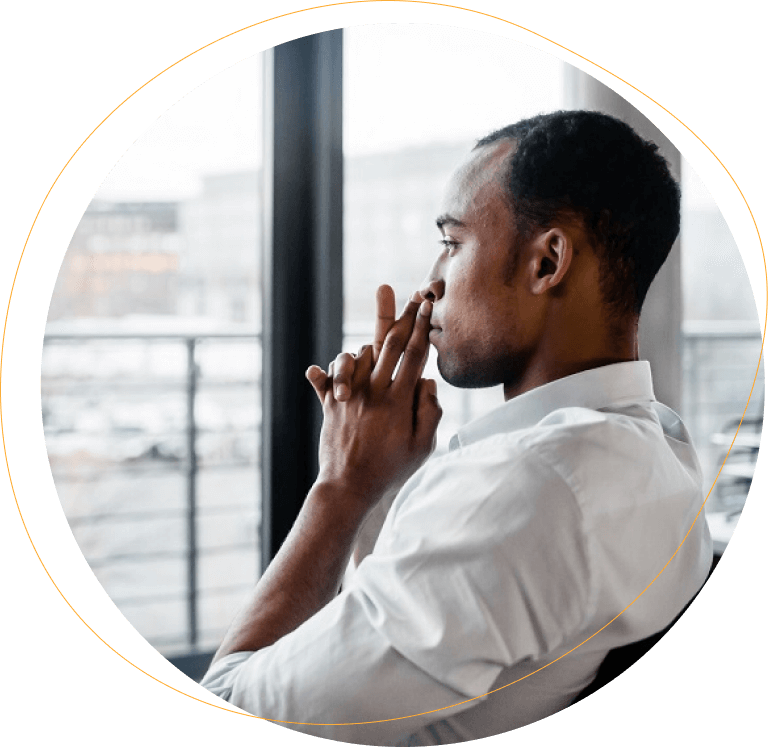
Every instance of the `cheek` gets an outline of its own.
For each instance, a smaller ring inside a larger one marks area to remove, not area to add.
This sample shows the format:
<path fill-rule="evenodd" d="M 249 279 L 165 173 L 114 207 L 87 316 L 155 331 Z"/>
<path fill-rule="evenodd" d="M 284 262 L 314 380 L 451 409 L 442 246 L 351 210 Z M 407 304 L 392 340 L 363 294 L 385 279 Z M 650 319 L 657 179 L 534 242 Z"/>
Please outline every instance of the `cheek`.
<path fill-rule="evenodd" d="M 451 267 L 445 278 L 445 292 L 446 300 L 450 302 L 456 313 L 462 315 L 471 313 L 473 309 L 477 304 L 484 287 L 482 275 L 472 263 L 466 262 L 462 258 L 461 262 L 457 259 Z"/>

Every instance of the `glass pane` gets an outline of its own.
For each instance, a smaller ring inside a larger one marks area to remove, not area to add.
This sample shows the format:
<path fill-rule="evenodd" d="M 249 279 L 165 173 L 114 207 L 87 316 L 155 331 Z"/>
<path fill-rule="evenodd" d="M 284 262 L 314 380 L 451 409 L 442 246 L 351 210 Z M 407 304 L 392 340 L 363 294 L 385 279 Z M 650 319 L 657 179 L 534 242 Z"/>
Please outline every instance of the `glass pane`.
<path fill-rule="evenodd" d="M 750 487 L 759 445 L 765 394 L 762 364 L 737 441 L 731 445 L 753 385 L 756 365 L 760 355 L 762 334 L 747 274 L 734 239 L 716 203 L 691 166 L 683 160 L 682 177 L 683 206 L 681 232 L 683 301 L 683 367 L 684 381 L 683 416 L 699 451 L 707 492 L 723 466 L 707 505 L 708 512 L 724 511 L 734 516 L 743 506 Z"/>
<path fill-rule="evenodd" d="M 253 56 L 205 82 L 172 107 L 129 150 L 109 174 L 83 216 L 65 256 L 50 307 L 43 357 L 42 396 L 46 443 L 59 496 L 78 543 L 102 585 L 136 629 L 167 656 L 214 649 L 259 573 L 260 482 L 258 452 L 260 439 L 261 215 L 261 59 Z M 190 533 L 190 504 L 193 498 L 196 510 L 194 545 Z"/>
<path fill-rule="evenodd" d="M 400 307 L 419 284 L 433 261 L 439 235 L 434 225 L 445 183 L 479 137 L 521 118 L 562 107 L 562 64 L 557 59 L 535 49 L 501 37 L 451 27 L 412 24 L 364 26 L 345 29 L 345 117 L 344 122 L 345 164 L 344 263 L 345 349 L 354 350 L 372 338 L 375 288 L 386 281 L 395 289 Z M 438 431 L 438 451 L 447 448 L 447 441 L 459 425 L 503 402 L 500 388 L 481 390 L 456 389 L 442 382 L 432 357 L 424 375 L 436 379 L 444 415 Z"/>

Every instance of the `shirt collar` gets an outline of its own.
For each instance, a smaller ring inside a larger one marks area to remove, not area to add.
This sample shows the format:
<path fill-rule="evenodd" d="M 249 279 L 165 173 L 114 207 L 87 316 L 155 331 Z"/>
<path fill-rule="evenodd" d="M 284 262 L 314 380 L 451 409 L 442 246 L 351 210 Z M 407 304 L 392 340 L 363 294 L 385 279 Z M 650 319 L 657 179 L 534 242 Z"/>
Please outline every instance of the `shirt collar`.
<path fill-rule="evenodd" d="M 530 390 L 506 402 L 499 407 L 461 427 L 451 439 L 449 449 L 454 449 L 471 444 L 494 434 L 508 432 L 533 426 L 555 410 L 570 407 L 580 407 L 594 410 L 620 406 L 636 402 L 655 401 L 649 361 L 629 361 L 594 368 L 558 379 Z"/>

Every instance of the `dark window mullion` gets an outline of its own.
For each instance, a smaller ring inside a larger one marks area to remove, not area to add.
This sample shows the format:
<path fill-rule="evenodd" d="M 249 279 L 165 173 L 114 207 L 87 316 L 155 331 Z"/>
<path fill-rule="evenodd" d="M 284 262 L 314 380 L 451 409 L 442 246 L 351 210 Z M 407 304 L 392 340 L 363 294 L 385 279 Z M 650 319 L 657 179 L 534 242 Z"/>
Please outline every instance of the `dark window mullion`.
<path fill-rule="evenodd" d="M 311 363 L 327 364 L 339 351 L 342 343 L 342 30 L 305 37 L 277 47 L 267 55 L 265 97 L 264 208 L 265 212 L 262 415 L 262 569 L 269 563 L 288 532 L 316 475 L 320 409 L 303 373 Z"/>

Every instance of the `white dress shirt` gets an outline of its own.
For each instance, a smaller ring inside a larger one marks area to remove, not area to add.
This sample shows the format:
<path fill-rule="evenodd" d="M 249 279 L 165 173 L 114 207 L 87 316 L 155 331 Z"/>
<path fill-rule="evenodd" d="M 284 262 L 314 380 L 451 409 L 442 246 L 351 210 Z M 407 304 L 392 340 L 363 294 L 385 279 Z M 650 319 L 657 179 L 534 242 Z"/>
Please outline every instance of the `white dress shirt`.
<path fill-rule="evenodd" d="M 674 412 L 655 401 L 648 362 L 612 364 L 556 380 L 511 400 L 459 430 L 448 453 L 430 460 L 404 486 L 390 509 L 373 553 L 362 562 L 347 588 L 325 608 L 275 644 L 256 652 L 233 653 L 217 662 L 201 683 L 213 693 L 256 716 L 292 723 L 293 730 L 348 742 L 377 745 L 432 745 L 480 738 L 517 728 L 565 708 L 590 683 L 607 651 L 662 630 L 702 586 L 710 567 L 713 552 L 704 514 L 701 472 L 688 433 Z M 622 615 L 585 642 L 629 606 Z M 637 599 L 667 564 L 654 583 Z"/>

